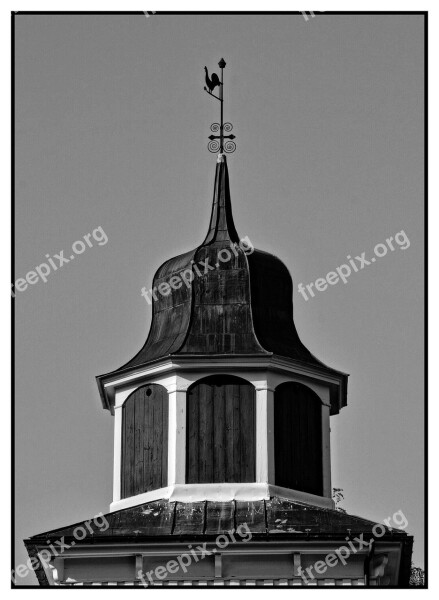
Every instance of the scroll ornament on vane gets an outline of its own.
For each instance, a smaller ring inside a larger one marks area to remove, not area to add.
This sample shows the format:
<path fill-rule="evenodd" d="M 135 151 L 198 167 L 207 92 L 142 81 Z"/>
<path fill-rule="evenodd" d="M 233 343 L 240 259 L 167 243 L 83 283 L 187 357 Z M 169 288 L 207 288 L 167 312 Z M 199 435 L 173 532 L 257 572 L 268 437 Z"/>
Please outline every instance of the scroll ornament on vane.
<path fill-rule="evenodd" d="M 224 87 L 223 74 L 223 70 L 226 64 L 223 58 L 218 64 L 221 70 L 221 78 L 214 72 L 210 76 L 207 67 L 204 67 L 205 71 L 205 81 L 206 85 L 204 89 L 208 94 L 220 102 L 220 123 L 213 123 L 210 128 L 213 133 L 219 133 L 219 135 L 210 135 L 209 138 L 208 148 L 210 152 L 222 154 L 225 153 L 233 153 L 236 149 L 236 144 L 234 143 L 235 135 L 229 133 L 233 130 L 233 125 L 229 122 L 224 123 L 223 118 L 224 107 L 223 92 Z M 213 92 L 218 88 L 217 95 Z"/>

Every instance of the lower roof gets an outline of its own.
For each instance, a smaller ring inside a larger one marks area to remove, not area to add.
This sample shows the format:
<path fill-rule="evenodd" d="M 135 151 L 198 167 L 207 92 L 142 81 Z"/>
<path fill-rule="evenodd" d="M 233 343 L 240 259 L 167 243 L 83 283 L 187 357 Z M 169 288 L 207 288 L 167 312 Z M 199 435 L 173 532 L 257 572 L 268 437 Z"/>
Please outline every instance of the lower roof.
<path fill-rule="evenodd" d="M 219 502 L 207 501 L 186 503 L 163 500 L 146 503 L 114 512 L 92 519 L 36 535 L 25 540 L 25 545 L 53 542 L 63 537 L 65 540 L 76 539 L 75 530 L 81 526 L 87 533 L 81 544 L 107 542 L 117 539 L 121 541 L 167 539 L 174 542 L 187 537 L 200 537 L 207 538 L 246 525 L 251 532 L 261 538 L 295 539 L 314 538 L 324 539 L 342 538 L 356 534 L 373 535 L 374 522 L 336 510 L 317 507 L 278 497 L 273 497 L 268 500 L 242 502 L 238 501 Z M 392 529 L 381 524 L 380 537 L 401 539 L 410 537 L 405 532 L 398 529 Z"/>

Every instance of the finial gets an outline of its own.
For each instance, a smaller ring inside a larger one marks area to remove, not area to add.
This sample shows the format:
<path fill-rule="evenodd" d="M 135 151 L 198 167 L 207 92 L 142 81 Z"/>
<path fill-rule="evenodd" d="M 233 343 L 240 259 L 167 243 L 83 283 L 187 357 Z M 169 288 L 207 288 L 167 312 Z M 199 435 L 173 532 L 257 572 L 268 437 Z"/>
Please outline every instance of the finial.
<path fill-rule="evenodd" d="M 233 141 L 236 137 L 232 134 L 224 136 L 224 132 L 228 133 L 233 130 L 233 125 L 229 122 L 223 123 L 223 89 L 224 85 L 223 80 L 223 70 L 227 64 L 222 57 L 218 64 L 221 70 L 221 80 L 216 73 L 212 73 L 210 77 L 206 66 L 204 67 L 205 71 L 205 77 L 206 87 L 203 88 L 209 95 L 220 101 L 220 123 L 213 123 L 210 128 L 212 132 L 219 132 L 219 135 L 210 135 L 209 138 L 208 148 L 210 152 L 215 153 L 219 151 L 218 162 L 222 162 L 221 156 L 225 153 L 233 153 L 236 149 L 236 145 Z M 218 96 L 212 92 L 218 87 Z"/>

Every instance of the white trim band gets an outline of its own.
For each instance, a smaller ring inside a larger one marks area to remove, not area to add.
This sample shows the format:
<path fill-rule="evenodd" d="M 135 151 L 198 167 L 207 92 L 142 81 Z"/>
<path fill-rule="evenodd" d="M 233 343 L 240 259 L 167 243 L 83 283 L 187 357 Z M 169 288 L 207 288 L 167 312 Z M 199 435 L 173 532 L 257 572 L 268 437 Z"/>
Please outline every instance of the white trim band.
<path fill-rule="evenodd" d="M 113 502 L 110 506 L 110 511 L 112 512 L 163 499 L 173 502 L 181 502 L 186 503 L 204 501 L 248 501 L 267 500 L 275 496 L 323 508 L 334 509 L 334 503 L 332 499 L 263 483 L 216 483 L 211 484 L 178 484 L 155 490 Z"/>

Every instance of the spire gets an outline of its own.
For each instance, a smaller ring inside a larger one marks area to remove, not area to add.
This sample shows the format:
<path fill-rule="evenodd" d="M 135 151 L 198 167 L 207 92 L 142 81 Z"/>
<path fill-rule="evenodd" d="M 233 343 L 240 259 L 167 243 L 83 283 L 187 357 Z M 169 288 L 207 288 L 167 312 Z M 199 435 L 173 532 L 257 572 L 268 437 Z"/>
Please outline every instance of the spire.
<path fill-rule="evenodd" d="M 208 147 L 210 152 L 219 152 L 217 161 L 212 211 L 209 229 L 203 245 L 210 244 L 216 241 L 230 240 L 236 244 L 240 241 L 234 225 L 231 206 L 228 171 L 225 153 L 235 152 L 234 134 L 223 135 L 233 130 L 233 125 L 228 122 L 224 123 L 224 102 L 223 98 L 224 82 L 223 71 L 227 63 L 222 57 L 218 64 L 221 70 L 220 78 L 216 73 L 212 73 L 210 77 L 206 66 L 205 75 L 206 86 L 204 90 L 211 96 L 220 102 L 220 123 L 213 123 L 210 128 L 212 132 L 219 132 L 219 135 L 210 135 Z M 212 92 L 218 87 L 218 96 Z"/>
<path fill-rule="evenodd" d="M 219 153 L 216 168 L 214 191 L 211 218 L 208 233 L 202 245 L 210 244 L 216 241 L 230 240 L 231 242 L 238 243 L 239 239 L 233 220 L 230 192 L 228 170 L 226 156 Z"/>

